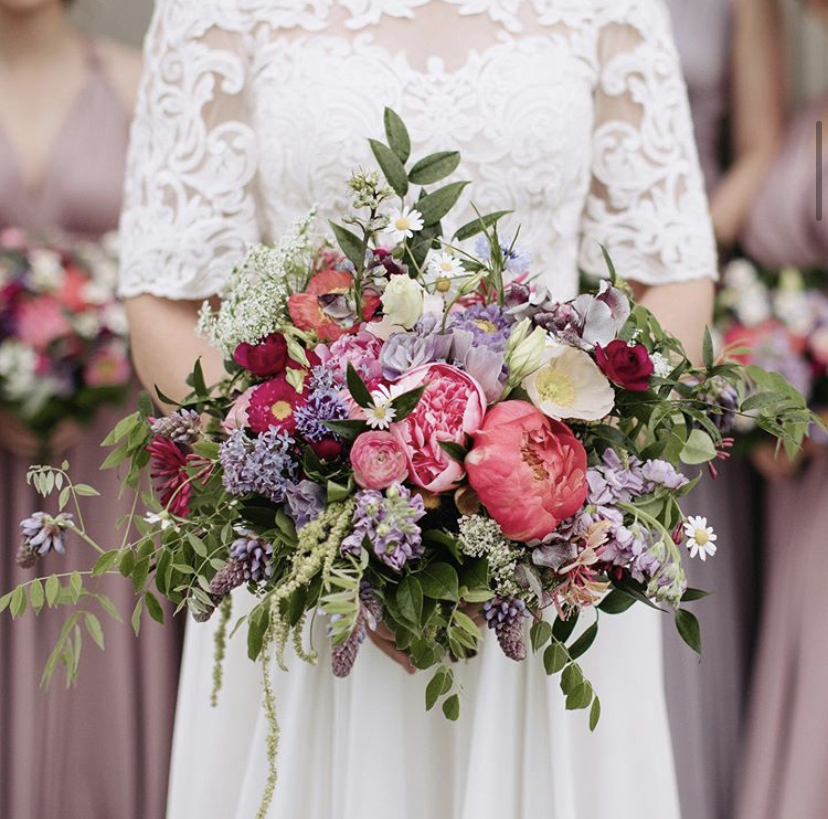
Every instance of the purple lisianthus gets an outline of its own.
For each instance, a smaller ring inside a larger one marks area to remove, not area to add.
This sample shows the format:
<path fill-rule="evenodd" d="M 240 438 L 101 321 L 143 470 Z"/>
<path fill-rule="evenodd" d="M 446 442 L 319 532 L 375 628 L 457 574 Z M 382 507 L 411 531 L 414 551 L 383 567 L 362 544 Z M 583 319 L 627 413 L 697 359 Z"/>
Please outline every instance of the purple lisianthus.
<path fill-rule="evenodd" d="M 419 558 L 424 552 L 421 530 L 417 522 L 425 515 L 424 501 L 421 495 L 415 494 L 401 484 L 394 484 L 386 490 L 385 494 L 375 490 L 359 491 L 353 517 L 354 529 L 342 542 L 341 549 L 343 553 L 359 554 L 366 538 L 375 556 L 391 568 L 399 570 L 410 560 Z"/>
<path fill-rule="evenodd" d="M 290 516 L 298 529 L 319 517 L 325 509 L 326 503 L 326 493 L 323 487 L 308 480 L 303 480 L 298 483 L 287 483 L 285 494 Z"/>
<path fill-rule="evenodd" d="M 383 377 L 392 381 L 397 380 L 413 368 L 425 364 L 445 360 L 449 357 L 453 338 L 451 333 L 441 333 L 441 318 L 435 314 L 426 313 L 418 321 L 412 332 L 396 333 L 390 337 L 382 348 L 380 359 Z"/>
<path fill-rule="evenodd" d="M 484 345 L 475 346 L 472 332 L 457 329 L 452 332 L 453 340 L 451 355 L 454 364 L 476 380 L 482 387 L 487 399 L 491 403 L 496 402 L 502 394 L 506 378 L 504 353 Z"/>

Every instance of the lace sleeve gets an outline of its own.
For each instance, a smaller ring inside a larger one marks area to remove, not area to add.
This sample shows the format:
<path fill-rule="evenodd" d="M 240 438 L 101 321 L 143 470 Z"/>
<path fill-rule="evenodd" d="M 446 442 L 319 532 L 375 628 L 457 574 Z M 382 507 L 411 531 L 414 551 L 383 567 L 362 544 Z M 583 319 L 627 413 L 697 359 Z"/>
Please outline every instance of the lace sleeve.
<path fill-rule="evenodd" d="M 121 294 L 126 297 L 146 293 L 173 299 L 201 299 L 217 293 L 234 265 L 242 259 L 246 246 L 259 240 L 254 190 L 258 159 L 256 136 L 246 120 L 246 61 L 242 44 L 242 28 L 239 20 L 226 20 L 210 10 L 218 7 L 211 1 L 202 4 L 159 0 L 145 50 L 146 67 L 132 129 L 122 221 Z"/>
<path fill-rule="evenodd" d="M 583 217 L 580 266 L 593 276 L 607 273 L 600 246 L 605 245 L 622 276 L 651 285 L 717 275 L 715 243 L 695 143 L 687 94 L 664 0 L 609 0 L 604 18 L 599 23 L 598 52 L 598 80 L 595 92 L 595 118 L 592 152 L 592 182 Z"/>

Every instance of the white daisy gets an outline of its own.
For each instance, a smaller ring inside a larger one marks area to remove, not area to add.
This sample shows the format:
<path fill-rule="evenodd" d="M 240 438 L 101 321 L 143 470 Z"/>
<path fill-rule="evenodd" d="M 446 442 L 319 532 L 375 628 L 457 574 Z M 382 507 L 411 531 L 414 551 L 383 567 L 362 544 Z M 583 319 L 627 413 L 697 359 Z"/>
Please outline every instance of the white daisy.
<path fill-rule="evenodd" d="M 370 428 L 384 430 L 389 428 L 396 415 L 396 410 L 387 402 L 382 404 L 375 404 L 370 407 L 364 408 L 365 420 Z"/>
<path fill-rule="evenodd" d="M 684 524 L 684 531 L 689 540 L 687 544 L 692 559 L 698 555 L 704 562 L 707 556 L 714 556 L 718 548 L 715 543 L 717 536 L 712 527 L 708 526 L 706 517 L 690 516 Z"/>
<path fill-rule="evenodd" d="M 389 222 L 386 232 L 390 239 L 395 243 L 399 243 L 409 238 L 422 229 L 424 225 L 421 213 L 413 208 L 405 207 L 402 209 L 397 209 L 392 212 L 389 217 Z"/>
<path fill-rule="evenodd" d="M 394 400 L 404 393 L 404 389 L 398 384 L 392 384 L 389 386 L 381 385 L 370 394 L 376 406 L 388 406 Z"/>
<path fill-rule="evenodd" d="M 451 253 L 443 251 L 436 254 L 432 257 L 429 263 L 429 269 L 431 273 L 435 278 L 434 286 L 437 293 L 445 293 L 450 291 L 452 284 L 451 279 L 464 275 L 465 271 L 460 260 Z"/>

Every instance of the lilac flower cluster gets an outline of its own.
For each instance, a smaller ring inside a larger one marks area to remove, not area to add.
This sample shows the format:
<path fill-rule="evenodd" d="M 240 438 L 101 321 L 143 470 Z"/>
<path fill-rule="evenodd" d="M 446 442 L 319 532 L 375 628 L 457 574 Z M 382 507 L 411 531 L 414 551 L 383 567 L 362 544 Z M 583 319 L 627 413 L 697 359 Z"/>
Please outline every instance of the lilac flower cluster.
<path fill-rule="evenodd" d="M 298 530 L 321 515 L 326 506 L 326 493 L 323 487 L 308 480 L 303 480 L 298 483 L 288 483 L 286 489 L 286 499 L 289 512 Z"/>
<path fill-rule="evenodd" d="M 625 465 L 614 450 L 606 449 L 599 465 L 588 469 L 587 480 L 589 489 L 586 506 L 577 515 L 562 523 L 551 542 L 537 547 L 533 553 L 533 563 L 558 570 L 574 557 L 574 542 L 585 535 L 591 526 L 604 520 L 611 525 L 600 559 L 629 570 L 633 577 L 640 582 L 647 582 L 659 573 L 666 556 L 653 539 L 648 529 L 637 525 L 627 526 L 624 522 L 624 513 L 618 507 L 618 503 L 629 503 L 638 497 L 649 495 L 661 487 L 671 490 L 677 490 L 688 484 L 688 479 L 667 462 L 662 460 L 652 460 L 642 463 L 638 458 L 630 457 Z"/>
<path fill-rule="evenodd" d="M 360 491 L 356 496 L 356 506 L 353 517 L 354 529 L 342 542 L 341 549 L 343 553 L 359 554 L 366 538 L 377 558 L 395 570 L 399 570 L 409 561 L 420 557 L 424 551 L 421 528 L 417 523 L 425 514 L 424 502 L 421 495 L 413 493 L 402 484 L 394 484 L 386 490 L 385 494 L 375 490 Z"/>
<path fill-rule="evenodd" d="M 296 479 L 298 469 L 290 451 L 296 442 L 285 432 L 274 428 L 252 439 L 242 430 L 235 430 L 221 446 L 219 455 L 224 474 L 223 485 L 230 494 L 237 495 L 257 493 L 276 503 L 284 502 L 288 483 Z"/>
<path fill-rule="evenodd" d="M 343 420 L 348 418 L 348 407 L 337 391 L 333 389 L 321 389 L 313 391 L 305 405 L 298 408 L 295 412 L 296 429 L 307 441 L 316 442 L 329 437 L 340 438 L 334 433 L 322 422 L 326 420 Z"/>

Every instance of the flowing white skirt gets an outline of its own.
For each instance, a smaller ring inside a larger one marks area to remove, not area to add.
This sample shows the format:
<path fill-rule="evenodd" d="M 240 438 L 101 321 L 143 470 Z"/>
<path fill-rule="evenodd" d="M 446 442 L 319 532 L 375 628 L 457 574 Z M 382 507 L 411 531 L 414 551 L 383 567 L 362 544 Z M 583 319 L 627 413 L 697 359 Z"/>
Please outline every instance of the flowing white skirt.
<path fill-rule="evenodd" d="M 620 617 L 602 616 L 597 642 L 580 663 L 602 701 L 602 719 L 595 733 L 589 733 L 587 711 L 566 712 L 557 677 L 547 678 L 538 655 L 518 664 L 504 657 L 490 633 L 477 659 L 454 669 L 463 687 L 460 721 L 450 724 L 438 708 L 426 713 L 423 694 L 431 672 L 410 676 L 366 641 L 349 679 L 334 679 L 324 636 L 318 624 L 319 665 L 314 668 L 289 655 L 289 673 L 275 672 L 275 687 L 281 731 L 278 786 L 267 819 L 597 819 L 677 819 L 680 815 L 663 686 L 660 614 L 639 605 Z M 242 632 L 229 642 L 219 708 L 210 708 L 214 625 L 188 625 L 174 739 L 168 819 L 254 819 L 266 778 L 265 740 L 267 729 L 261 706 L 261 668 L 249 662 Z M 235 613 L 247 602 L 245 592 L 236 592 Z"/>

